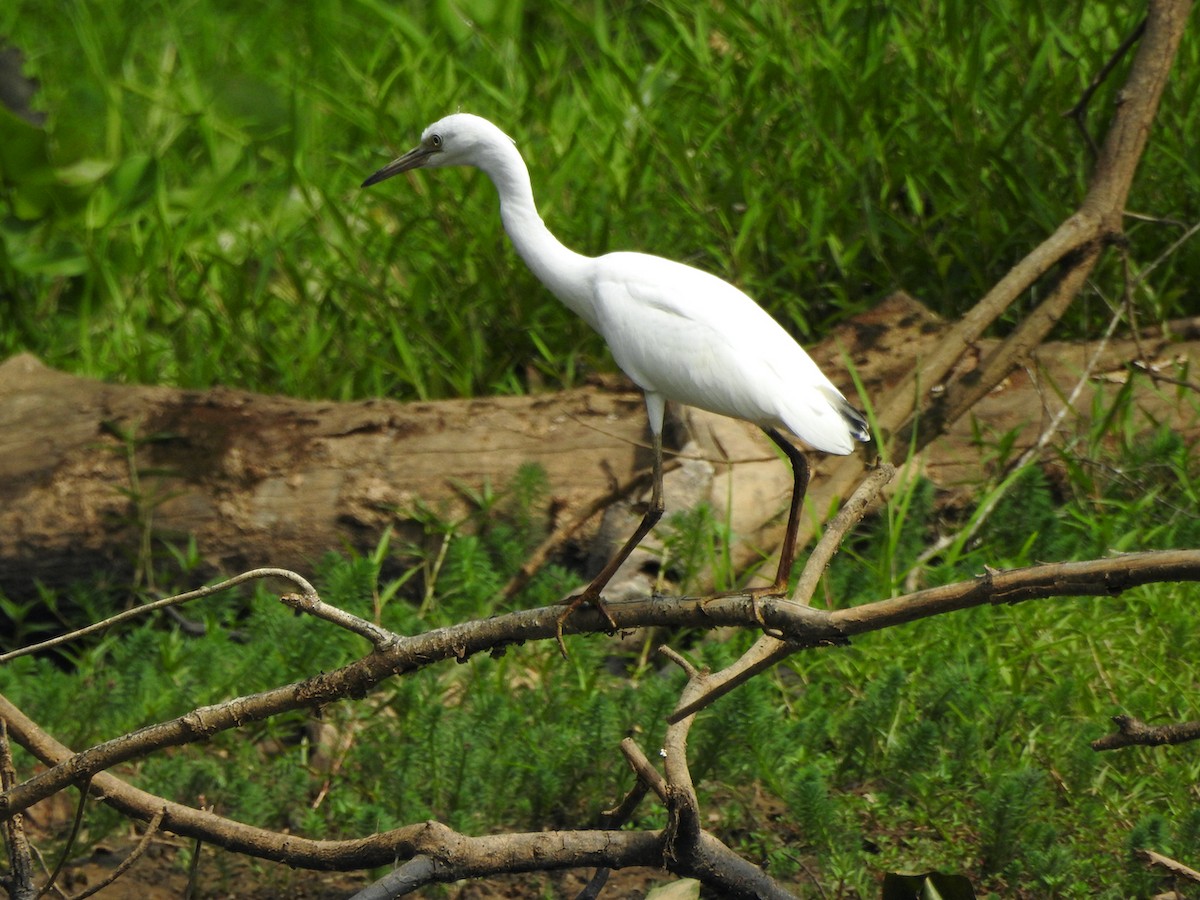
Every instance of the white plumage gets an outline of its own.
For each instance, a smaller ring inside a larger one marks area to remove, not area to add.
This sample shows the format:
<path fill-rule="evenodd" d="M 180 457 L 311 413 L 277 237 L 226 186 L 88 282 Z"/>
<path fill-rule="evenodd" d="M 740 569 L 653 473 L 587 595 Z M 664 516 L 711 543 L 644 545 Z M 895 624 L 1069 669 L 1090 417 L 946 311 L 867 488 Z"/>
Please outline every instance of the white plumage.
<path fill-rule="evenodd" d="M 537 213 L 527 167 L 512 140 L 490 121 L 470 114 L 454 114 L 426 128 L 419 145 L 366 179 L 365 187 L 402 172 L 421 167 L 474 166 L 487 174 L 499 193 L 502 222 L 518 253 L 541 282 L 604 338 L 618 366 L 644 390 L 655 454 L 655 479 L 650 511 L 630 542 L 571 605 L 595 600 L 617 567 L 661 515 L 661 436 L 667 399 L 759 424 L 788 455 L 795 469 L 796 487 L 783 555 L 789 570 L 799 507 L 808 478 L 804 457 L 776 431 L 785 428 L 815 450 L 842 455 L 852 452 L 855 441 L 869 441 L 867 424 L 792 337 L 750 297 L 722 279 L 681 263 L 642 253 L 616 252 L 593 258 L 569 250 L 552 235 Z M 782 566 L 772 591 L 784 590 L 789 572 Z"/>

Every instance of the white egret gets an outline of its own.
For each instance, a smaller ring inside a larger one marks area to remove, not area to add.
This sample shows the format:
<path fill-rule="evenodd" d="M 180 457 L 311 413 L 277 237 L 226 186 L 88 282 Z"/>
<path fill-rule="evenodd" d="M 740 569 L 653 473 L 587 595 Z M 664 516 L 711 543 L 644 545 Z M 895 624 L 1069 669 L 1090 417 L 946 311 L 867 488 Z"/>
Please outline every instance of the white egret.
<path fill-rule="evenodd" d="M 779 432 L 785 428 L 813 449 L 842 456 L 852 452 L 855 441 L 869 441 L 867 422 L 787 332 L 749 296 L 718 277 L 672 260 L 635 252 L 614 252 L 593 258 L 569 250 L 553 236 L 537 213 L 528 169 L 513 141 L 490 121 L 472 114 L 451 114 L 424 130 L 419 145 L 365 179 L 363 188 L 416 168 L 468 166 L 483 170 L 498 190 L 502 223 L 518 253 L 542 284 L 604 337 L 618 366 L 644 391 L 653 451 L 652 494 L 648 510 L 634 534 L 582 593 L 570 599 L 564 616 L 589 601 L 610 618 L 599 596 L 612 575 L 662 515 L 662 433 L 667 399 L 758 424 L 791 461 L 795 485 L 775 584 L 755 592 L 759 596 L 785 592 L 794 556 L 800 509 L 809 478 L 805 455 Z"/>

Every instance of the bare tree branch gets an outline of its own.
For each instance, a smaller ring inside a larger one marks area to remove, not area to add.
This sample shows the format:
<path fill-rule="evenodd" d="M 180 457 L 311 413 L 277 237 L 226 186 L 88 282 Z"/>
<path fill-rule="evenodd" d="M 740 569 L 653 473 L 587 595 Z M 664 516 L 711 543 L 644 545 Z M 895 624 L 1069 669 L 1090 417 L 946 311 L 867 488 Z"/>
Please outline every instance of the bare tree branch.
<path fill-rule="evenodd" d="M 6 819 L 74 781 L 92 776 L 92 791 L 125 814 L 148 820 L 161 814 L 162 828 L 249 855 L 315 869 L 358 869 L 427 856 L 437 861 L 433 880 L 452 880 L 494 873 L 586 866 L 668 865 L 679 875 L 694 875 L 734 896 L 785 896 L 769 878 L 700 829 L 686 762 L 687 716 L 667 729 L 667 779 L 657 779 L 647 761 L 630 746 L 622 748 L 643 781 L 665 798 L 674 818 L 667 834 L 595 831 L 466 837 L 432 821 L 352 841 L 313 841 L 244 825 L 139 791 L 103 771 L 106 767 L 165 746 L 190 742 L 278 711 L 360 694 L 388 675 L 415 670 L 437 659 L 461 658 L 519 640 L 552 637 L 558 608 L 524 612 L 397 641 L 344 669 L 254 697 L 239 698 L 74 754 L 47 735 L 2 696 L 0 717 L 21 744 L 53 768 L 3 792 L 0 807 Z M 757 624 L 783 636 L 786 650 L 844 642 L 851 636 L 985 603 L 1012 603 L 1039 597 L 1112 594 L 1153 581 L 1200 580 L 1200 551 L 1161 551 L 1086 562 L 1035 566 L 1009 572 L 990 570 L 969 581 L 841 610 L 818 610 L 784 599 L 755 600 L 747 595 L 702 600 L 656 599 L 613 604 L 613 613 L 623 627 L 650 624 Z M 680 708 L 696 707 L 695 696 L 709 696 L 708 676 L 677 657 L 690 677 Z M 586 627 L 602 631 L 607 625 L 597 613 Z M 417 863 L 404 877 L 425 870 Z"/>
<path fill-rule="evenodd" d="M 929 390 L 942 383 L 954 364 L 993 321 L 1033 284 L 1060 263 L 1068 266 L 1048 298 L 982 365 L 947 390 L 936 411 L 922 415 L 918 446 L 923 446 L 1008 373 L 1013 364 L 1044 338 L 1078 293 L 1098 259 L 1101 247 L 1121 236 L 1124 206 L 1159 104 L 1191 6 L 1190 0 L 1152 0 L 1140 43 L 1094 169 L 1089 188 L 1077 212 L 1011 270 L 952 329 L 935 353 L 892 391 L 878 409 L 882 430 L 897 434 L 892 447 L 905 448 L 915 424 L 901 431 Z"/>
<path fill-rule="evenodd" d="M 1091 746 L 1094 751 L 1108 751 L 1137 745 L 1148 746 L 1155 746 L 1188 742 L 1200 739 L 1200 721 L 1195 721 L 1157 726 L 1148 725 L 1134 717 L 1126 715 L 1118 715 L 1111 718 L 1119 731 L 1092 742 Z"/>
<path fill-rule="evenodd" d="M 291 581 L 301 589 L 301 594 L 284 594 L 279 600 L 296 609 L 324 619 L 360 635 L 378 647 L 392 639 L 392 634 L 366 621 L 320 601 L 318 593 L 309 582 L 297 573 L 282 568 L 257 568 L 216 584 L 129 609 L 102 621 L 54 638 L 0 655 L 0 664 L 22 656 L 40 652 L 106 630 L 115 625 L 152 612 L 216 594 L 247 582 L 269 578 L 277 578 Z"/>
<path fill-rule="evenodd" d="M 1142 19 L 1094 76 L 1074 106 L 1062 115 L 1071 118 L 1084 138 L 1093 157 L 1099 156 L 1099 149 L 1086 124 L 1087 109 L 1094 94 L 1112 72 L 1120 61 L 1144 34 L 1147 20 Z"/>
<path fill-rule="evenodd" d="M 16 815 L 4 822 L 4 836 L 9 858 L 9 873 L 0 881 L 0 885 L 6 888 L 11 900 L 34 900 L 37 895 L 34 880 L 32 858 L 21 815 Z M 12 788 L 16 782 L 16 774 L 9 741 L 7 721 L 0 717 L 0 788 L 6 791 Z"/>
<path fill-rule="evenodd" d="M 72 896 L 70 900 L 83 900 L 99 892 L 115 882 L 138 861 L 148 848 L 154 835 L 158 833 L 166 810 L 160 809 L 150 820 L 141 838 L 135 847 L 108 876 L 78 894 Z"/>
<path fill-rule="evenodd" d="M 1143 849 L 1135 851 L 1135 854 L 1149 865 L 1164 869 L 1173 875 L 1184 878 L 1195 883 L 1200 883 L 1200 872 L 1193 869 L 1177 861 L 1152 850 Z"/>

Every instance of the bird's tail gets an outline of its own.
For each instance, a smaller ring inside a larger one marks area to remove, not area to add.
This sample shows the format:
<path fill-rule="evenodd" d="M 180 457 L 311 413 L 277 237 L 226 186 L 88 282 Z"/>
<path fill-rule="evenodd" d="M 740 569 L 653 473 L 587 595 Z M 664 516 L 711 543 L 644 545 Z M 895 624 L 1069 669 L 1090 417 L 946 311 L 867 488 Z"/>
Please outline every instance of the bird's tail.
<path fill-rule="evenodd" d="M 870 432 L 868 423 L 865 415 L 854 407 L 843 397 L 839 397 L 840 403 L 837 404 L 837 410 L 849 427 L 852 436 L 857 440 L 864 443 L 870 440 Z"/>

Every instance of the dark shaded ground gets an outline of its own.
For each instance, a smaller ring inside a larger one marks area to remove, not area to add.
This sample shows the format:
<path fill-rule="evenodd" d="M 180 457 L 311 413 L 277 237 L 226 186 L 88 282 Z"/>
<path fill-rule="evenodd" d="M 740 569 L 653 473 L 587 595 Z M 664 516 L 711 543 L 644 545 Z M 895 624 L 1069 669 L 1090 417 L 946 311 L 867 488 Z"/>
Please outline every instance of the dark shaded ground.
<path fill-rule="evenodd" d="M 266 900 L 271 897 L 292 900 L 345 900 L 369 884 L 372 878 L 365 874 L 308 872 L 277 864 L 241 858 L 225 852 L 206 849 L 202 854 L 196 879 L 198 900 Z M 95 896 L 109 900 L 172 900 L 184 896 L 188 881 L 187 860 L 190 855 L 185 844 L 168 837 L 152 846 L 132 868 Z M 592 873 L 580 871 L 540 875 L 501 876 L 491 879 L 430 888 L 409 896 L 461 900 L 523 900 L 535 898 L 577 896 Z M 137 843 L 132 839 L 127 843 L 106 842 L 90 857 L 70 865 L 60 881 L 69 896 L 107 879 Z M 641 899 L 650 888 L 674 880 L 667 873 L 643 868 L 612 872 L 601 897 Z"/>

